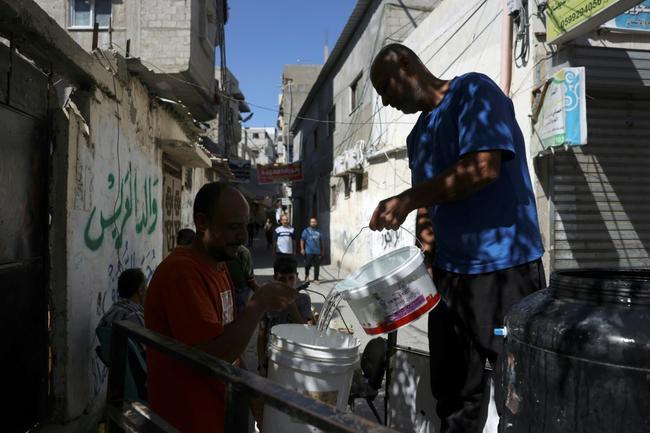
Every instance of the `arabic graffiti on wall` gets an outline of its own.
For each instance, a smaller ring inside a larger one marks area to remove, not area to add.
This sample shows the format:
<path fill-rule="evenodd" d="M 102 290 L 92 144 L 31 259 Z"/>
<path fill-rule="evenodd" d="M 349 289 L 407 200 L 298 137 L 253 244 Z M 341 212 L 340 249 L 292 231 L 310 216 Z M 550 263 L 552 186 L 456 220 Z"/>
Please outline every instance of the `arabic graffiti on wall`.
<path fill-rule="evenodd" d="M 401 231 L 399 230 L 395 231 L 391 230 L 385 230 L 381 235 L 381 246 L 382 250 L 394 249 L 398 246 L 401 236 Z"/>
<path fill-rule="evenodd" d="M 156 198 L 156 192 L 160 180 L 147 175 L 142 181 L 141 190 L 138 181 L 137 172 L 130 166 L 117 185 L 114 174 L 109 174 L 107 179 L 108 191 L 117 191 L 117 198 L 111 211 L 100 210 L 97 218 L 97 206 L 93 207 L 85 226 L 84 235 L 85 245 L 92 251 L 98 250 L 104 243 L 106 230 L 108 231 L 114 242 L 115 249 L 119 250 L 123 245 L 125 231 L 128 227 L 129 220 L 131 220 L 137 234 L 151 235 L 157 227 L 158 219 L 158 202 Z"/>

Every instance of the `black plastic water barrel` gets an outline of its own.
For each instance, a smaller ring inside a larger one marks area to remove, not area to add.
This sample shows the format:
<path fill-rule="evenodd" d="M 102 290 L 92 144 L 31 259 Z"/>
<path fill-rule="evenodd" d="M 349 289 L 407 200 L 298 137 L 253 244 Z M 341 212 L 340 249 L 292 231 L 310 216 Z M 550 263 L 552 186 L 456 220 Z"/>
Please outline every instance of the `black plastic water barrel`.
<path fill-rule="evenodd" d="M 501 422 L 507 433 L 650 433 L 650 271 L 626 269 L 559 270 L 553 274 L 548 288 L 526 297 L 512 308 L 506 318 L 507 335 L 505 343 L 505 354 L 502 358 L 504 404 Z"/>

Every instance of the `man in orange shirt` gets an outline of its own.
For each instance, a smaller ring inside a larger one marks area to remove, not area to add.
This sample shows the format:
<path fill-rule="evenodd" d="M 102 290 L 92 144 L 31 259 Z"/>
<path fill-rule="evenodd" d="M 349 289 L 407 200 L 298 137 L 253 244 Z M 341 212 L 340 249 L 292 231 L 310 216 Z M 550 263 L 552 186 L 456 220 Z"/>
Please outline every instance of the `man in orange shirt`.
<path fill-rule="evenodd" d="M 195 239 L 189 247 L 175 249 L 157 268 L 150 284 L 145 305 L 145 323 L 149 329 L 197 348 L 228 362 L 235 362 L 244 351 L 257 325 L 267 311 L 286 308 L 295 298 L 296 290 L 278 282 L 262 285 L 243 311 L 235 312 L 233 286 L 225 262 L 234 257 L 238 247 L 247 240 L 246 226 L 249 220 L 249 210 L 247 202 L 238 190 L 227 184 L 214 182 L 204 185 L 197 194 L 194 204 L 194 219 L 197 231 Z M 223 384 L 205 377 L 174 360 L 152 349 L 147 349 L 149 397 L 151 409 L 184 433 L 220 433 L 224 431 L 224 412 L 225 400 Z"/>

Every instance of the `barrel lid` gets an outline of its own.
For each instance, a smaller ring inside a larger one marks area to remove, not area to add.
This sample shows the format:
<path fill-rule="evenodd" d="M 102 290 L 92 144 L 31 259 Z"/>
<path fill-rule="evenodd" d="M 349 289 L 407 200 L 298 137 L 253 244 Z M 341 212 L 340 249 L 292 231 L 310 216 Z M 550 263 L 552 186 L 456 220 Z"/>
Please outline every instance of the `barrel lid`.
<path fill-rule="evenodd" d="M 629 305 L 637 304 L 642 305 L 650 305 L 650 270 L 629 268 L 593 268 L 589 269 L 572 269 L 556 271 L 551 276 L 549 288 L 554 292 L 556 296 L 591 301 Z"/>
<path fill-rule="evenodd" d="M 335 285 L 335 289 L 341 293 L 344 299 L 360 299 L 369 296 L 373 288 L 380 285 L 387 286 L 393 285 L 401 281 L 415 271 L 421 266 L 424 260 L 422 252 L 416 246 L 407 246 L 392 251 L 378 258 L 371 261 Z"/>

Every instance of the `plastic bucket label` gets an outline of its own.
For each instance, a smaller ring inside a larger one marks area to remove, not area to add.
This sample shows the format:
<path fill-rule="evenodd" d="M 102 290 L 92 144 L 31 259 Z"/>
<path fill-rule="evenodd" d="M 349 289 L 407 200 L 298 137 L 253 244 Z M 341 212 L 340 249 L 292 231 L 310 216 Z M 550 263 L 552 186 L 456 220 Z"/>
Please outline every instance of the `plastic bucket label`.
<path fill-rule="evenodd" d="M 436 293 L 435 295 L 428 295 L 426 298 L 421 295 L 413 301 L 413 302 L 394 313 L 386 316 L 386 321 L 383 322 L 374 326 L 363 326 L 364 331 L 369 335 L 373 335 L 385 333 L 392 331 L 412 321 L 426 313 L 437 305 L 440 299 L 440 295 Z"/>
<path fill-rule="evenodd" d="M 428 275 L 418 275 L 402 281 L 372 293 L 370 300 L 374 302 L 374 321 L 365 321 L 360 324 L 368 335 L 376 335 L 392 331 L 414 320 L 429 311 L 438 304 L 441 296 L 437 293 L 423 290 L 423 278 L 428 278 Z"/>

